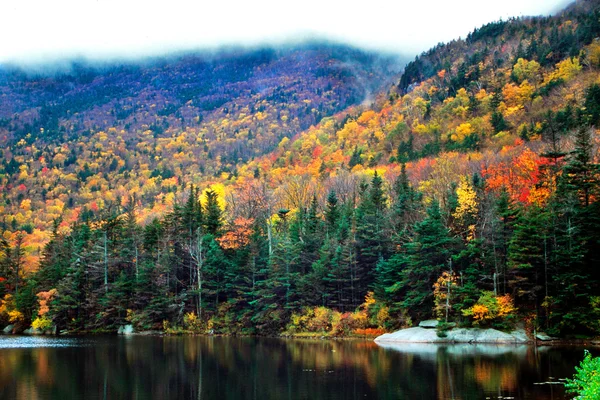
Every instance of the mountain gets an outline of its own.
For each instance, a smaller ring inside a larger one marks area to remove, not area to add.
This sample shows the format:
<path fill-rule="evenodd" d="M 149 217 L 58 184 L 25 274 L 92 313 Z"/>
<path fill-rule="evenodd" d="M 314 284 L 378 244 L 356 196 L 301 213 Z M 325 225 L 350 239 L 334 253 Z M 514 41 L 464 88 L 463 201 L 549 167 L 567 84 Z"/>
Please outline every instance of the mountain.
<path fill-rule="evenodd" d="M 83 331 L 115 328 L 129 322 L 138 329 L 255 334 L 370 335 L 436 317 L 441 336 L 448 323 L 511 330 L 520 322 L 529 330 L 564 336 L 600 335 L 600 278 L 598 249 L 600 245 L 600 1 L 578 1 L 554 16 L 521 18 L 490 23 L 455 41 L 437 46 L 408 63 L 402 76 L 393 74 L 394 61 L 343 47 L 323 47 L 253 52 L 245 57 L 226 55 L 198 64 L 187 57 L 172 62 L 97 68 L 73 66 L 74 72 L 43 77 L 12 70 L 4 72 L 4 139 L 2 169 L 4 229 L 0 275 L 5 281 L 4 318 Z M 211 83 L 189 92 L 188 65 L 192 62 Z M 29 275 L 22 273 L 27 255 L 38 268 Z M 45 104 L 53 90 L 64 94 Z"/>
<path fill-rule="evenodd" d="M 190 182 L 233 179 L 239 165 L 273 150 L 281 140 L 298 134 L 327 116 L 368 99 L 394 77 L 401 65 L 397 57 L 388 57 L 338 45 L 311 43 L 290 48 L 232 49 L 214 53 L 186 54 L 169 58 L 159 58 L 135 62 L 96 64 L 80 62 L 57 66 L 49 65 L 47 71 L 7 66 L 0 68 L 0 174 L 2 231 L 27 231 L 30 253 L 46 239 L 53 220 L 62 215 L 64 224 L 69 225 L 79 214 L 97 211 L 110 202 L 119 202 L 134 192 L 144 206 L 159 213 L 172 204 L 173 193 Z"/>

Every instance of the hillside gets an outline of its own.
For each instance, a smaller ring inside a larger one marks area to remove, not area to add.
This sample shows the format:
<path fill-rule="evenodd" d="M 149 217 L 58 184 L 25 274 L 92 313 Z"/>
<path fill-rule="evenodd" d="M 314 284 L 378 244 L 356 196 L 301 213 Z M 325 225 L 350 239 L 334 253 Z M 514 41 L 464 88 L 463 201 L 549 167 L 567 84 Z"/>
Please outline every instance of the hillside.
<path fill-rule="evenodd" d="M 409 63 L 403 76 L 366 102 L 334 110 L 305 129 L 278 136 L 282 126 L 273 126 L 274 135 L 266 148 L 223 169 L 219 161 L 231 156 L 231 147 L 215 158 L 185 157 L 193 146 L 184 135 L 136 144 L 136 154 L 147 164 L 116 164 L 115 169 L 126 168 L 114 179 L 100 178 L 89 160 L 105 151 L 108 135 L 120 133 L 104 132 L 76 161 L 80 169 L 57 182 L 74 181 L 77 198 L 89 202 L 76 213 L 76 205 L 62 204 L 70 218 L 58 221 L 44 250 L 39 271 L 30 277 L 17 302 L 5 300 L 5 308 L 19 310 L 22 325 L 34 320 L 74 330 L 111 329 L 128 322 L 140 329 L 163 327 L 166 331 L 319 335 L 373 334 L 432 318 L 467 326 L 509 329 L 519 322 L 529 329 L 565 336 L 600 335 L 600 280 L 598 251 L 600 244 L 600 173 L 598 148 L 600 120 L 600 5 L 595 1 L 579 1 L 556 16 L 493 22 L 474 31 L 465 39 L 437 46 Z M 20 277 L 19 225 L 32 219 L 20 211 L 22 219 L 7 229 L 4 262 L 8 293 L 14 293 Z M 20 169 L 8 206 L 31 211 L 31 206 L 18 191 L 37 190 L 26 185 L 30 169 L 15 165 L 11 180 Z M 28 148 L 26 137 L 15 144 L 17 149 Z M 51 300 L 50 311 L 37 311 Z M 219 124 L 234 124 L 228 119 L 218 119 Z M 186 167 L 199 173 L 181 174 Z M 52 218 L 59 217 L 64 209 L 57 209 Z"/>
<path fill-rule="evenodd" d="M 34 252 L 46 239 L 53 220 L 62 216 L 64 226 L 69 226 L 80 214 L 93 215 L 110 203 L 119 203 L 134 192 L 147 211 L 156 216 L 172 205 L 174 193 L 190 182 L 225 181 L 236 177 L 238 166 L 275 148 L 282 139 L 291 137 L 317 123 L 323 117 L 364 101 L 391 79 L 400 65 L 397 60 L 367 53 L 348 47 L 320 44 L 307 44 L 287 49 L 228 50 L 212 54 L 194 54 L 119 64 L 74 63 L 68 67 L 49 65 L 47 73 L 7 66 L 0 68 L 0 211 L 2 215 L 0 228 L 9 240 L 17 230 L 27 232 L 28 253 Z"/>

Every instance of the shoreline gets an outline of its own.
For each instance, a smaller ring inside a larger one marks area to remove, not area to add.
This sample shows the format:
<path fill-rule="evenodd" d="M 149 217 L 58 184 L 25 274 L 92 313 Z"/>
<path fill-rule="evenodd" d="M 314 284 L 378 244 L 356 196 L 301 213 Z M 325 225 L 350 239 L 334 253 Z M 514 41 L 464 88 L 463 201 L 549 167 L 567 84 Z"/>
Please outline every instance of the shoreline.
<path fill-rule="evenodd" d="M 174 334 L 156 330 L 122 333 L 115 331 L 80 332 L 46 333 L 41 332 L 35 333 L 8 333 L 0 331 L 0 336 L 41 337 L 77 337 L 100 336 L 124 336 L 189 337 L 193 336 L 212 337 L 264 338 L 283 339 L 336 341 L 345 340 L 363 340 L 370 341 L 383 346 L 393 344 L 426 344 L 450 346 L 455 345 L 481 345 L 524 346 L 547 347 L 572 346 L 587 346 L 600 347 L 600 338 L 564 339 L 558 338 L 550 340 L 530 339 L 519 341 L 479 340 L 457 340 L 453 338 L 439 337 L 435 340 L 421 339 L 406 340 L 389 338 L 394 334 L 416 328 L 409 328 L 385 334 L 376 337 L 372 336 L 328 336 L 323 334 L 277 335 L 263 335 L 221 334 L 197 333 L 187 332 Z M 461 330 L 475 332 L 485 330 L 477 328 L 461 328 Z M 426 329 L 436 335 L 437 331 L 433 329 Z"/>
<path fill-rule="evenodd" d="M 545 346 L 584 345 L 600 346 L 600 338 L 583 338 L 579 339 L 557 338 L 550 337 L 542 333 L 537 333 L 534 338 L 523 329 L 519 328 L 509 332 L 505 332 L 490 328 L 454 328 L 440 332 L 434 328 L 412 327 L 381 335 L 374 339 L 376 343 L 384 345 L 391 344 L 443 344 L 447 345 L 458 344 L 468 344 L 477 345 L 481 344 L 494 345 L 530 345 L 538 347 Z"/>

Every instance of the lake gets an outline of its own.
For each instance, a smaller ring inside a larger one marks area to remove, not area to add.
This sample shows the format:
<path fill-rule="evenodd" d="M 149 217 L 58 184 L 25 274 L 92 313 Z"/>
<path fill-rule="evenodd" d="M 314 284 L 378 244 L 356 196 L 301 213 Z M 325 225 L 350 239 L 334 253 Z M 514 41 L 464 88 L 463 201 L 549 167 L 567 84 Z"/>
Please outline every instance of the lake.
<path fill-rule="evenodd" d="M 566 399 L 562 385 L 540 385 L 536 383 L 572 376 L 573 368 L 583 357 L 583 347 L 551 347 L 472 345 L 435 345 L 417 344 L 380 347 L 370 340 L 328 340 L 212 337 L 108 336 L 72 338 L 2 336 L 0 340 L 0 399 L 13 399 L 277 399 L 496 399 L 503 398 L 549 400 Z"/>

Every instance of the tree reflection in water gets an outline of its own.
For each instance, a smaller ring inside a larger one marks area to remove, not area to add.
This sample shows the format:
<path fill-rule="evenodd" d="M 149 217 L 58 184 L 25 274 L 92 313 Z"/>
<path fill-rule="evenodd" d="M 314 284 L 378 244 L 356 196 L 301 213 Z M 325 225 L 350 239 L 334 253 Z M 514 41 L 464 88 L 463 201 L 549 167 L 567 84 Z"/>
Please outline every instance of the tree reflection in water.
<path fill-rule="evenodd" d="M 112 337 L 46 339 L 0 337 L 0 399 L 11 399 L 285 399 L 466 399 L 507 396 L 523 399 L 555 400 L 564 398 L 562 387 L 555 385 L 534 385 L 534 383 L 570 376 L 584 353 L 580 348 L 536 348 L 527 346 L 439 345 L 395 345 L 379 346 L 372 341 L 204 337 Z"/>

